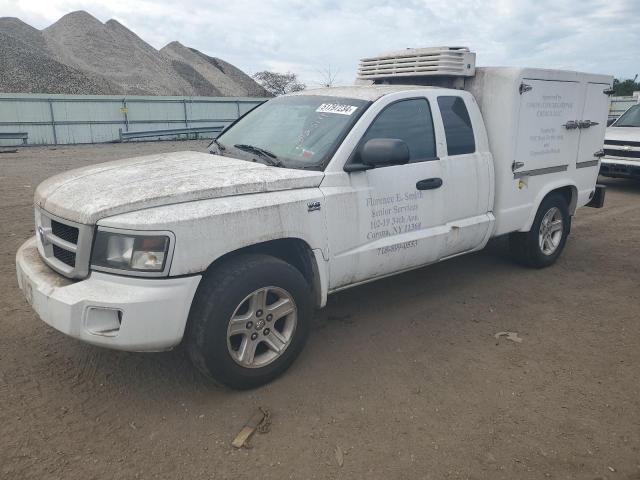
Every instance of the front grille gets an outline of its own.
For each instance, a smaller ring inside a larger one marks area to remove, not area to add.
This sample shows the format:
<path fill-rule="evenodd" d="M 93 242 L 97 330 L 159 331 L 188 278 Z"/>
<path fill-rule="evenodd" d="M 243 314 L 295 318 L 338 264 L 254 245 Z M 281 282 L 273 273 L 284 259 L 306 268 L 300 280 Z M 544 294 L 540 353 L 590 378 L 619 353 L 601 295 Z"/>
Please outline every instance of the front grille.
<path fill-rule="evenodd" d="M 605 148 L 604 151 L 605 155 L 610 156 L 622 157 L 631 158 L 640 158 L 640 151 L 633 150 L 629 150 L 609 149 Z"/>
<path fill-rule="evenodd" d="M 604 143 L 606 145 L 616 145 L 640 147 L 640 141 L 619 140 L 605 140 Z"/>
<path fill-rule="evenodd" d="M 54 257 L 70 267 L 75 267 L 76 259 L 76 254 L 72 252 L 66 250 L 56 245 L 52 245 L 53 249 L 53 253 Z"/>
<path fill-rule="evenodd" d="M 75 227 L 68 225 L 52 220 L 51 225 L 53 235 L 74 245 L 78 243 L 79 229 Z"/>
<path fill-rule="evenodd" d="M 625 165 L 616 164 L 612 164 L 602 163 L 600 170 L 600 174 L 607 176 L 613 177 L 630 178 L 640 178 L 640 166 L 637 167 L 635 166 L 624 164 Z"/>
<path fill-rule="evenodd" d="M 79 279 L 84 278 L 89 274 L 90 255 L 93 233 L 93 226 L 81 224 L 52 215 L 36 206 L 35 216 L 39 250 L 44 260 L 52 269 L 69 278 Z"/>

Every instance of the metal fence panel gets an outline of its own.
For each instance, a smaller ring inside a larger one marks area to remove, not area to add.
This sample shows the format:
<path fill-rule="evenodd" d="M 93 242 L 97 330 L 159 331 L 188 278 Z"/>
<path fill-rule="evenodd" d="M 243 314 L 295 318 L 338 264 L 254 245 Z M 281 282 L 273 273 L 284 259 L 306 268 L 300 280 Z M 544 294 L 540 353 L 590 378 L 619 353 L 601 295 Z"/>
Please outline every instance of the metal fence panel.
<path fill-rule="evenodd" d="M 127 102 L 129 122 L 134 122 L 152 120 L 166 122 L 184 122 L 184 108 L 182 103 L 172 102 L 156 102 L 140 101 L 136 102 L 131 100 Z"/>
<path fill-rule="evenodd" d="M 45 102 L 38 102 L 40 103 L 30 102 L 22 105 L 20 102 L 11 101 L 0 103 L 0 121 L 2 124 L 16 122 L 29 122 L 48 121 L 49 117 L 49 105 Z"/>
<path fill-rule="evenodd" d="M 609 113 L 609 119 L 616 119 L 621 115 L 629 108 L 639 102 L 635 97 L 612 97 L 611 102 Z"/>
<path fill-rule="evenodd" d="M 258 103 L 248 102 L 244 102 L 239 104 L 239 111 L 240 115 L 244 115 L 247 112 L 254 108 L 258 105 Z"/>
<path fill-rule="evenodd" d="M 119 130 L 131 131 L 209 126 L 225 126 L 247 111 L 266 100 L 262 98 L 239 97 L 121 96 L 18 94 L 0 94 L 0 132 L 28 132 L 28 145 L 92 143 L 112 142 L 119 140 Z M 0 146 L 21 144 L 21 140 L 0 140 Z M 205 137 L 213 136 L 209 134 L 199 134 Z"/>
<path fill-rule="evenodd" d="M 105 121 L 122 122 L 124 119 L 122 112 L 120 111 L 121 103 L 117 101 L 111 102 L 103 102 L 88 101 L 84 102 L 52 102 L 54 117 L 56 122 L 96 122 Z"/>
<path fill-rule="evenodd" d="M 7 133 L 24 132 L 28 132 L 28 144 L 38 145 L 53 144 L 53 138 L 52 131 L 50 126 L 32 125 L 23 125 L 18 127 L 11 125 L 0 125 L 0 132 Z M 0 146 L 17 145 L 22 145 L 22 141 L 18 140 L 0 140 Z"/>

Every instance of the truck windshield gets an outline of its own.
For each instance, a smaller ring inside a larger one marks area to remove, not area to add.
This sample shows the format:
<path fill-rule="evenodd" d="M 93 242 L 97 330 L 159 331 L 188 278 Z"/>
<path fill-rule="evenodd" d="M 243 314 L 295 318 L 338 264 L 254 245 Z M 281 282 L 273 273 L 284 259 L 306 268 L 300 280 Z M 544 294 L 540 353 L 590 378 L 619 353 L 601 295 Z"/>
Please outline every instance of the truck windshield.
<path fill-rule="evenodd" d="M 261 105 L 243 117 L 219 136 L 212 146 L 214 152 L 227 156 L 256 161 L 287 168 L 324 169 L 333 154 L 353 125 L 370 103 L 362 100 L 338 97 L 309 95 L 295 95 L 275 98 Z"/>
<path fill-rule="evenodd" d="M 640 127 L 640 105 L 635 105 L 630 108 L 615 122 L 614 127 Z"/>

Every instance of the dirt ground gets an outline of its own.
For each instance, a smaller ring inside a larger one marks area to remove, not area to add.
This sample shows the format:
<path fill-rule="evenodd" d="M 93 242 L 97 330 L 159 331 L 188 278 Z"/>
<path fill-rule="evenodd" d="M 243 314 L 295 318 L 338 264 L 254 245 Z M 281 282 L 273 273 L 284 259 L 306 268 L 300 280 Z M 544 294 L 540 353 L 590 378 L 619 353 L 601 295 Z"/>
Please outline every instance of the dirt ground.
<path fill-rule="evenodd" d="M 78 166 L 145 153 L 185 149 L 204 150 L 206 142 L 164 142 L 142 144 L 20 149 L 17 154 L 0 154 L 0 340 L 0 479 L 100 479 L 104 478 L 275 479 L 640 479 L 640 183 L 603 179 L 608 186 L 606 208 L 579 210 L 566 250 L 555 267 L 534 271 L 513 265 L 505 255 L 504 241 L 495 241 L 484 251 L 330 296 L 328 307 L 316 314 L 309 343 L 293 367 L 280 380 L 251 392 L 236 392 L 212 386 L 194 371 L 182 350 L 155 354 L 129 354 L 85 345 L 50 328 L 36 317 L 16 287 L 14 257 L 19 245 L 33 233 L 32 193 L 37 184 L 52 174 Z M 254 436 L 251 449 L 233 450 L 231 441 L 258 405 L 272 412 L 272 431 Z M 493 338 L 499 331 L 517 331 L 523 343 Z M 343 453 L 343 466 L 337 460 L 336 449 Z"/>

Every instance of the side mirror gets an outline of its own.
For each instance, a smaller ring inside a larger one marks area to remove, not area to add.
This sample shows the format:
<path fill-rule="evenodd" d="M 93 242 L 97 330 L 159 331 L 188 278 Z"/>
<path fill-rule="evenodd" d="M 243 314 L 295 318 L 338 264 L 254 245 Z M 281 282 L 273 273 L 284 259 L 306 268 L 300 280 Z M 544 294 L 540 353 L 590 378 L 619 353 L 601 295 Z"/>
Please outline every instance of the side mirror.
<path fill-rule="evenodd" d="M 395 165 L 400 165 L 408 163 L 410 159 L 410 154 L 408 146 L 403 140 L 388 138 L 375 138 L 367 141 L 362 147 L 360 151 L 360 160 L 362 164 L 371 167 L 377 167 Z"/>

